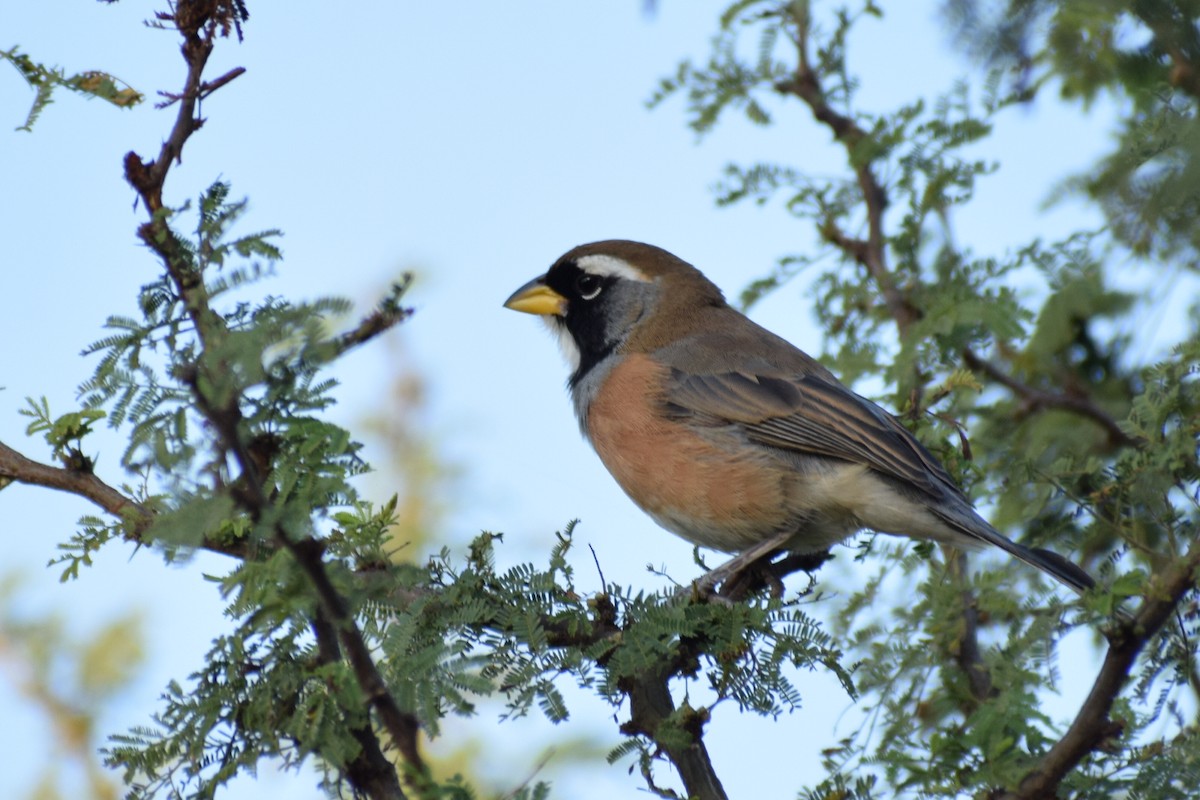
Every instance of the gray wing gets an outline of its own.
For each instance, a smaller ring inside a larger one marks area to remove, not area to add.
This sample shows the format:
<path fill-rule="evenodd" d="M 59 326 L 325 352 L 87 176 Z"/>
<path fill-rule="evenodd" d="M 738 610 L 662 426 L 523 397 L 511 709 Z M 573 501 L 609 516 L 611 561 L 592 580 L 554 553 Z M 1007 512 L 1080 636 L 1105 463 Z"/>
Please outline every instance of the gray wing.
<path fill-rule="evenodd" d="M 792 452 L 862 464 L 879 474 L 928 496 L 932 500 L 944 500 L 947 494 L 961 498 L 961 494 L 941 465 L 896 419 L 871 402 L 820 373 L 781 377 L 730 372 L 694 376 L 673 368 L 666 398 L 672 413 L 694 417 L 709 424 L 737 424 L 751 441 Z"/>

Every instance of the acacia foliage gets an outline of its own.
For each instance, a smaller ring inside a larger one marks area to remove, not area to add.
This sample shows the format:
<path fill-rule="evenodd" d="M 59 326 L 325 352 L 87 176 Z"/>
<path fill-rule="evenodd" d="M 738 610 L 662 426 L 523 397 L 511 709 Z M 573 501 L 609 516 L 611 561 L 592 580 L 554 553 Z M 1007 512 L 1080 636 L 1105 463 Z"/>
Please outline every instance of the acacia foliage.
<path fill-rule="evenodd" d="M 166 205 L 162 193 L 172 165 L 199 127 L 196 104 L 240 74 L 205 77 L 210 51 L 249 23 L 245 2 L 179 0 L 154 20 L 183 40 L 184 89 L 163 95 L 178 114 L 157 158 L 128 154 L 124 172 L 148 215 L 138 232 L 161 270 L 139 293 L 140 316 L 111 317 L 76 409 L 56 416 L 42 401 L 29 404 L 30 431 L 45 436 L 54 463 L 41 465 L 0 444 L 0 479 L 75 491 L 99 506 L 62 550 L 64 577 L 74 576 L 107 541 L 132 538 L 174 560 L 200 547 L 232 557 L 230 571 L 218 577 L 230 624 L 192 675 L 171 684 L 148 724 L 115 738 L 106 758 L 127 777 L 131 797 L 207 797 L 265 759 L 318 763 L 331 792 L 376 797 L 475 797 L 466 780 L 436 778 L 422 756 L 419 732 L 437 737 L 447 716 L 480 714 L 480 697 L 501 696 L 508 712 L 568 721 L 563 683 L 579 684 L 618 709 L 625 741 L 609 755 L 639 768 L 650 791 L 672 797 L 675 771 L 687 797 L 725 797 L 704 741 L 713 703 L 730 701 L 746 712 L 776 716 L 801 706 L 796 670 L 829 670 L 871 713 L 868 723 L 825 753 L 826 775 L 795 778 L 802 797 L 999 796 L 1189 797 L 1200 782 L 1194 694 L 1200 473 L 1197 466 L 1200 349 L 1194 316 L 1172 350 L 1155 363 L 1137 363 L 1126 344 L 1152 299 L 1112 288 L 1109 273 L 1127 257 L 1153 256 L 1146 269 L 1193 270 L 1195 185 L 1184 181 L 1197 153 L 1186 135 L 1198 98 L 1189 81 L 1195 20 L 1182 3 L 1142 3 L 1134 17 L 1075 3 L 1013 3 L 985 57 L 1023 70 L 960 82 L 932 101 L 915 97 L 878 112 L 855 110 L 854 25 L 884 12 L 873 2 L 847 11 L 816 3 L 740 0 L 724 13 L 707 63 L 684 63 L 657 96 L 686 95 L 694 129 L 708 132 L 732 110 L 770 126 L 781 104 L 802 104 L 845 150 L 844 175 L 796 162 L 732 164 L 724 175 L 718 202 L 778 202 L 797 225 L 818 232 L 824 250 L 780 257 L 778 268 L 749 285 L 747 303 L 806 271 L 813 281 L 816 315 L 828 333 L 826 361 L 846 379 L 879 378 L 897 390 L 886 399 L 1005 528 L 1032 544 L 1074 553 L 1101 577 L 1101 588 L 1067 604 L 1031 571 L 986 572 L 925 545 L 863 548 L 879 574 L 824 623 L 812 616 L 812 584 L 775 596 L 769 587 L 798 564 L 783 564 L 749 597 L 701 589 L 653 594 L 613 585 L 590 597 L 575 590 L 570 525 L 544 563 L 496 568 L 500 535 L 482 534 L 468 551 L 402 564 L 388 548 L 397 504 L 360 497 L 349 478 L 366 468 L 352 433 L 328 421 L 331 363 L 407 317 L 401 281 L 359 325 L 334 333 L 327 320 L 349 308 L 337 298 L 302 304 L 256 294 L 255 279 L 281 261 L 273 230 L 233 237 L 245 207 L 217 180 L 189 208 Z M 1133 97 L 1119 169 L 1108 163 L 1099 180 L 1074 183 L 1112 214 L 1112 226 L 981 258 L 949 235 L 954 207 L 965 204 L 993 165 L 967 154 L 985 146 L 995 119 L 1057 87 L 1075 93 L 1110 91 Z M 1094 691 L 1072 720 L 1050 718 L 1040 702 L 1058 684 L 1057 643 L 1077 627 L 1104 632 Z M 129 435 L 120 477 L 104 479 L 85 454 L 88 435 L 104 420 Z M 1127 24 L 1147 26 L 1132 72 L 1114 34 Z M 1039 275 L 1045 291 L 1030 300 L 1011 289 L 1015 273 Z M 546 797 L 550 787 L 540 783 L 515 788 L 511 797 Z M 1153 119 L 1175 125 L 1167 147 Z"/>

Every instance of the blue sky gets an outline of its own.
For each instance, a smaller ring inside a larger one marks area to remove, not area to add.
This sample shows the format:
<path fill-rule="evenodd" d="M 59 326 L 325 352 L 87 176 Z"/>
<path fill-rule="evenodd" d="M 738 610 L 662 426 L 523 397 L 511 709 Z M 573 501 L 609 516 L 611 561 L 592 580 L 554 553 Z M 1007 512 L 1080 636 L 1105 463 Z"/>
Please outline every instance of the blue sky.
<path fill-rule="evenodd" d="M 446 541 L 459 547 L 482 529 L 507 533 L 504 560 L 541 559 L 566 521 L 579 517 L 578 541 L 594 547 L 609 581 L 650 589 L 663 585 L 645 564 L 664 565 L 677 578 L 693 575 L 690 546 L 660 530 L 628 502 L 581 439 L 563 388 L 565 370 L 553 342 L 533 319 L 501 309 L 503 298 L 577 243 L 618 236 L 656 243 L 695 263 L 731 296 L 788 252 L 812 252 L 812 233 L 774 206 L 716 209 L 711 190 L 728 161 L 780 160 L 821 175 L 841 173 L 844 156 L 798 104 L 778 108 L 779 126 L 761 130 L 733 117 L 701 142 L 686 126 L 678 98 L 651 112 L 644 103 L 682 58 L 704 59 L 721 3 L 665 1 L 649 16 L 640 2 L 424 3 L 366 3 L 343 15 L 335 4 L 295 0 L 286 4 L 252 4 L 245 44 L 221 43 L 208 75 L 243 65 L 248 72 L 204 103 L 205 127 L 193 138 L 168 184 L 168 201 L 179 205 L 219 177 L 252 202 L 244 229 L 282 228 L 285 262 L 261 291 L 297 298 L 344 294 L 367 308 L 403 269 L 419 274 L 410 299 L 419 312 L 397 335 L 403 347 L 370 346 L 341 364 L 338 419 L 355 428 L 386 401 L 387 377 L 397 368 L 419 370 L 429 383 L 427 430 L 461 474 L 447 498 Z M 46 395 L 57 412 L 73 406 L 76 386 L 92 368 L 78 357 L 109 313 L 133 313 L 136 291 L 158 268 L 134 238 L 143 214 L 121 176 L 121 157 L 132 148 L 147 157 L 155 153 L 173 114 L 144 106 L 128 113 L 61 94 L 31 134 L 11 131 L 23 121 L 30 94 L 15 72 L 0 67 L 0 277 L 0 439 L 39 459 L 46 456 L 16 413 L 27 395 Z M 144 620 L 149 658 L 140 679 L 101 720 L 110 732 L 144 722 L 166 680 L 185 678 L 223 624 L 219 597 L 202 575 L 227 568 L 215 556 L 168 568 L 152 553 L 114 545 L 78 581 L 63 586 L 45 565 L 88 507 L 74 498 L 14 486 L 0 494 L 6 555 L 0 570 L 24 575 L 23 609 L 59 609 L 80 632 L 136 608 Z M 955 216 L 957 238 L 979 253 L 994 254 L 1098 220 L 1076 205 L 1042 206 L 1054 182 L 1085 167 L 1109 142 L 1103 105 L 1090 115 L 1043 102 L 1006 114 L 985 153 L 1002 167 L 982 183 L 976 203 Z M 0 42 L 72 71 L 104 68 L 147 94 L 179 87 L 182 73 L 176 37 L 140 26 L 150 4 L 43 1 L 7 4 L 0 14 Z M 798 684 L 810 706 L 778 721 L 744 718 L 722 705 L 708 743 L 732 796 L 790 797 L 799 781 L 760 786 L 763 759 L 782 759 L 802 775 L 814 775 L 825 732 L 849 704 L 833 682 L 805 674 Z M 863 77 L 858 108 L 881 112 L 917 96 L 932 98 L 969 70 L 934 20 L 935 3 L 904 3 L 881 23 L 867 22 L 851 46 L 851 68 Z M 446 727 L 451 745 L 462 735 L 484 736 L 485 767 L 501 787 L 525 780 L 542 745 L 576 732 L 535 720 L 500 725 L 486 712 L 480 720 Z M 0 777 L 5 796 L 28 790 L 40 764 L 54 757 L 47 734 L 26 711 L 0 731 L 0 748 L 13 764 Z M 754 309 L 754 318 L 809 351 L 822 349 L 806 286 L 797 281 Z M 561 797 L 631 796 L 639 783 L 621 764 L 573 776 L 569 765 L 554 776 Z M 617 742 L 610 710 L 587 695 L 571 696 L 573 717 L 607 746 Z M 231 795 L 246 798 L 286 790 L 291 797 L 318 796 L 311 776 L 262 776 Z M 100 448 L 99 472 L 119 483 L 117 438 Z M 581 587 L 598 589 L 589 554 L 577 563 Z M 0 708 L 22 708 L 10 685 L 0 679 Z M 822 575 L 828 581 L 855 581 L 853 563 Z"/>

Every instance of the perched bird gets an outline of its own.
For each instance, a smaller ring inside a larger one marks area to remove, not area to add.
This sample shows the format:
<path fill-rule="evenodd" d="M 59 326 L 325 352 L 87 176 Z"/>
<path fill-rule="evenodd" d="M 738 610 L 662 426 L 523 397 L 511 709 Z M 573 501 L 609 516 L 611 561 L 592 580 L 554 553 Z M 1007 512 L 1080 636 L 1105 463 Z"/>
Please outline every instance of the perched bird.
<path fill-rule="evenodd" d="M 555 332 L 572 369 L 568 384 L 581 429 L 626 495 L 663 527 L 697 545 L 754 558 L 780 548 L 796 553 L 819 553 L 863 528 L 966 548 L 993 545 L 1080 592 L 1094 584 L 1086 572 L 1057 554 L 1012 542 L 979 516 L 939 462 L 892 415 L 842 385 L 826 367 L 728 305 L 719 289 L 694 267 L 661 248 L 633 241 L 609 240 L 578 246 L 559 258 L 546 273 L 522 286 L 504 303 L 507 308 L 541 316 Z"/>

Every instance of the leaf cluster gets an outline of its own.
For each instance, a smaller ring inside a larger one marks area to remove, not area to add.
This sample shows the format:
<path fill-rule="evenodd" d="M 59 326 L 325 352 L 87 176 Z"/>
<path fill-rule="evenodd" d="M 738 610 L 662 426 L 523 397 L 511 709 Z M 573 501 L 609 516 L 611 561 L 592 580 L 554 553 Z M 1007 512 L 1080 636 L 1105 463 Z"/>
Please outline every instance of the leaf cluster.
<path fill-rule="evenodd" d="M 32 131 L 32 126 L 40 115 L 53 100 L 54 91 L 61 88 L 89 98 L 100 98 L 119 108 L 130 108 L 143 102 L 144 96 L 115 77 L 105 72 L 92 70 L 69 75 L 61 68 L 47 66 L 38 62 L 15 46 L 7 50 L 0 50 L 0 59 L 12 65 L 36 93 L 25 121 L 17 130 Z"/>

